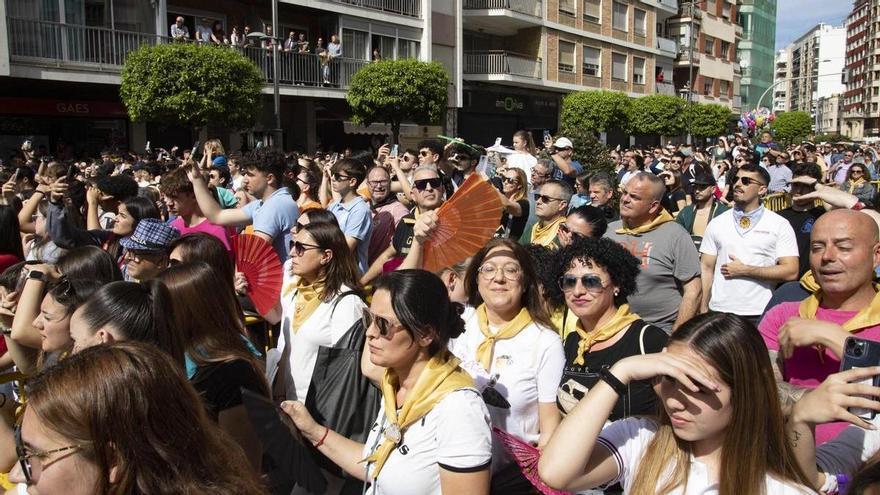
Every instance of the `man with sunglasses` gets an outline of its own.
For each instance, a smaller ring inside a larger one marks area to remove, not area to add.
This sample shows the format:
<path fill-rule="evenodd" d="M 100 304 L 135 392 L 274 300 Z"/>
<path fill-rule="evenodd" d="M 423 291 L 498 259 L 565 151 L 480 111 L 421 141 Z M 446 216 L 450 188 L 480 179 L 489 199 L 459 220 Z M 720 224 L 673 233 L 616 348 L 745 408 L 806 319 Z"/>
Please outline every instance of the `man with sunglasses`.
<path fill-rule="evenodd" d="M 535 212 L 537 220 L 523 235 L 531 243 L 554 248 L 559 246 L 558 230 L 565 221 L 565 217 L 573 191 L 566 183 L 556 180 L 549 180 L 542 185 L 534 195 L 535 201 Z"/>
<path fill-rule="evenodd" d="M 328 205 L 327 210 L 333 213 L 337 219 L 340 228 L 345 235 L 348 246 L 357 255 L 359 272 L 364 273 L 368 268 L 368 251 L 372 226 L 372 216 L 370 207 L 357 192 L 358 187 L 365 177 L 366 171 L 361 162 L 348 158 L 335 162 L 331 168 L 330 185 L 336 200 Z"/>
<path fill-rule="evenodd" d="M 701 289 L 699 256 L 689 235 L 660 204 L 666 192 L 662 178 L 648 172 L 639 172 L 627 183 L 620 201 L 620 221 L 609 224 L 606 236 L 624 246 L 635 256 L 641 260 L 641 268 L 637 281 L 637 292 L 629 296 L 628 301 L 633 312 L 638 314 L 646 321 L 670 332 L 695 315 L 699 307 Z"/>
<path fill-rule="evenodd" d="M 745 317 L 757 324 L 778 283 L 796 279 L 798 272 L 798 246 L 793 230 L 783 217 L 762 207 L 762 196 L 766 194 L 770 176 L 765 168 L 753 164 L 745 164 L 738 169 L 735 181 L 732 185 L 734 201 L 734 208 L 722 214 L 709 223 L 700 246 L 703 286 L 701 311 L 712 311 L 732 313 Z"/>
<path fill-rule="evenodd" d="M 847 175 L 850 167 L 853 163 L 854 152 L 850 149 L 846 149 L 843 153 L 842 158 L 832 165 L 829 171 L 829 179 L 838 184 L 843 184 L 846 180 Z"/>
<path fill-rule="evenodd" d="M 469 145 L 461 143 L 454 143 L 445 149 L 445 161 L 453 167 L 451 174 L 452 181 L 457 189 L 464 181 L 474 173 L 479 161 L 480 155 L 479 151 Z"/>
<path fill-rule="evenodd" d="M 367 173 L 367 183 L 370 190 L 370 199 L 372 230 L 369 243 L 368 256 L 369 265 L 373 263 L 390 244 L 397 226 L 402 218 L 409 213 L 408 208 L 398 201 L 396 195 L 391 192 L 391 176 L 388 170 L 381 166 L 375 166 Z"/>
<path fill-rule="evenodd" d="M 177 230 L 157 219 L 145 218 L 140 221 L 132 234 L 120 240 L 120 245 L 125 248 L 125 253 L 123 258 L 126 263 L 125 270 L 126 279 L 141 282 L 154 279 L 162 271 L 169 266 L 169 245 L 181 235 Z"/>
<path fill-rule="evenodd" d="M 413 174 L 414 182 L 411 195 L 415 208 L 398 223 L 390 244 L 375 260 L 361 279 L 361 284 L 366 285 L 386 271 L 392 271 L 407 264 L 404 261 L 413 249 L 419 248 L 418 259 L 414 260 L 413 269 L 421 266 L 420 251 L 420 244 L 414 241 L 414 228 L 417 222 L 429 219 L 436 225 L 436 215 L 434 211 L 442 205 L 445 188 L 437 168 L 432 165 L 418 167 Z"/>

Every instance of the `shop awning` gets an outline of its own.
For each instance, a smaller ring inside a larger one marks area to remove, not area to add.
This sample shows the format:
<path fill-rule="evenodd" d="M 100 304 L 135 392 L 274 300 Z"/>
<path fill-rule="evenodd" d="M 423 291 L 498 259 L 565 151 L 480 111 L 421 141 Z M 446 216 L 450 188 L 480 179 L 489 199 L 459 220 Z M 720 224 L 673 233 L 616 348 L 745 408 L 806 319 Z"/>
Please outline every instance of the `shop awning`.
<path fill-rule="evenodd" d="M 349 134 L 380 135 L 391 135 L 392 133 L 390 125 L 380 123 L 376 123 L 366 126 L 349 121 L 344 121 L 344 133 Z M 430 138 L 442 133 L 442 126 L 422 126 L 415 124 L 406 124 L 401 124 L 400 136 L 407 137 Z"/>

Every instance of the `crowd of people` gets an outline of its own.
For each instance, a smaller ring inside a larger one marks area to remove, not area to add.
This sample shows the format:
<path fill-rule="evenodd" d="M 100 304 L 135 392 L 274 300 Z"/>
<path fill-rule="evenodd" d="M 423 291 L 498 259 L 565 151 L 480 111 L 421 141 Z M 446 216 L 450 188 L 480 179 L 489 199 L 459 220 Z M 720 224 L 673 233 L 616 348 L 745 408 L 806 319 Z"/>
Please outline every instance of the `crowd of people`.
<path fill-rule="evenodd" d="M 0 468 L 7 493 L 314 493 L 313 476 L 324 478 L 319 493 L 430 494 L 495 494 L 570 493 L 867 494 L 880 490 L 880 360 L 880 317 L 877 272 L 880 261 L 880 216 L 874 204 L 879 162 L 876 148 L 842 143 L 776 144 L 771 137 L 720 136 L 712 146 L 674 145 L 610 150 L 595 163 L 580 163 L 574 141 L 545 133 L 539 148 L 529 131 L 518 131 L 508 149 L 499 142 L 487 148 L 457 140 L 424 140 L 415 147 L 305 154 L 259 148 L 248 153 L 228 152 L 217 138 L 193 148 L 53 159 L 26 142 L 0 169 L 0 369 Z M 423 269 L 427 246 L 448 219 L 441 210 L 467 180 L 488 180 L 503 210 L 491 239 L 455 264 L 431 273 Z M 257 310 L 253 280 L 235 263 L 237 239 L 247 234 L 262 240 L 283 268 L 280 293 L 269 310 Z M 264 432 L 279 421 L 284 431 Z"/>

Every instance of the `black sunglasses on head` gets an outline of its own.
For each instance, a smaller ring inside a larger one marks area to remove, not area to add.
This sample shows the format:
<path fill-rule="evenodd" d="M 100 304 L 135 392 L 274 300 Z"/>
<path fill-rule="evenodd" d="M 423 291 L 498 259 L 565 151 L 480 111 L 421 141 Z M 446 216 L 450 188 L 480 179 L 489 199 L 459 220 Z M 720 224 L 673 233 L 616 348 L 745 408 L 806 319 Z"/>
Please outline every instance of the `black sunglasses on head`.
<path fill-rule="evenodd" d="M 442 185 L 442 180 L 438 177 L 439 178 L 419 179 L 414 181 L 414 186 L 417 190 L 422 191 L 426 190 L 429 185 L 433 189 L 439 189 Z"/>

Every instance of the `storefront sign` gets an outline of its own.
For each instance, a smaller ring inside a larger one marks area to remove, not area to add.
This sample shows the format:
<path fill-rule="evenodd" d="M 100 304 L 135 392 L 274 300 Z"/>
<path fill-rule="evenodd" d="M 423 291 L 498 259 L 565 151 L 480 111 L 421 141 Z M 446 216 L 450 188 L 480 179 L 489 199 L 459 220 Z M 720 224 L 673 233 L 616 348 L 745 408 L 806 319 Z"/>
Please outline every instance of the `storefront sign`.
<path fill-rule="evenodd" d="M 120 103 L 103 101 L 80 101 L 27 98 L 0 97 L 0 114 L 25 115 L 86 117 L 101 118 L 127 118 L 126 108 Z"/>
<path fill-rule="evenodd" d="M 523 94 L 504 94 L 482 91 L 467 91 L 465 101 L 469 103 L 463 109 L 468 112 L 483 113 L 516 114 L 535 114 L 556 113 L 558 109 L 558 98 L 553 96 L 547 96 L 540 94 L 531 95 Z"/>

